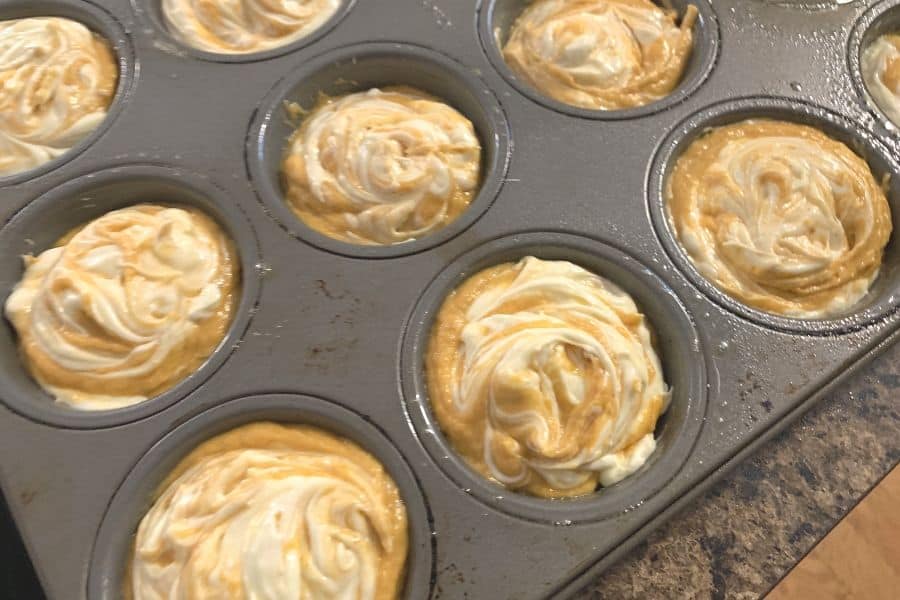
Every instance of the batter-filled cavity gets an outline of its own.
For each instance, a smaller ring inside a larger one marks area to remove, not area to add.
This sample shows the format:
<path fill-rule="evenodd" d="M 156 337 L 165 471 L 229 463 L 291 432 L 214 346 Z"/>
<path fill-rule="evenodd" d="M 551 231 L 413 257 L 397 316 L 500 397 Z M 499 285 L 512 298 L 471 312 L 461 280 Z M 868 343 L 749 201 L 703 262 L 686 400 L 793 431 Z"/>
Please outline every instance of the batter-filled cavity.
<path fill-rule="evenodd" d="M 96 129 L 106 117 L 118 83 L 118 64 L 108 42 L 77 21 L 56 17 L 38 17 L 0 21 L 0 176 L 7 176 L 35 168 L 64 154 Z"/>
<path fill-rule="evenodd" d="M 515 73 L 547 96 L 569 105 L 596 110 L 616 110 L 642 106 L 664 98 L 679 85 L 692 51 L 693 43 L 692 29 L 698 14 L 696 7 L 689 5 L 680 19 L 674 10 L 662 8 L 650 0 L 537 0 L 526 8 L 513 25 L 503 50 L 504 59 Z"/>
<path fill-rule="evenodd" d="M 110 212 L 64 237 L 53 247 L 35 257 L 25 256 L 26 271 L 5 304 L 5 312 L 18 334 L 21 358 L 36 381 L 60 402 L 81 410 L 111 409 L 134 404 L 163 393 L 197 370 L 221 342 L 231 322 L 240 288 L 239 263 L 232 243 L 213 219 L 194 209 L 143 204 Z"/>
<path fill-rule="evenodd" d="M 481 174 L 481 145 L 471 122 L 455 109 L 429 95 L 415 89 L 401 87 L 365 91 L 337 98 L 325 98 L 307 115 L 291 138 L 282 166 L 282 175 L 287 204 L 306 225 L 327 236 L 349 243 L 368 245 L 391 245 L 415 240 L 439 230 L 456 220 L 467 208 L 479 189 Z"/>
<path fill-rule="evenodd" d="M 571 263 L 527 257 L 516 263 L 505 263 L 482 271 L 469 278 L 447 297 L 436 317 L 426 355 L 426 375 L 430 402 L 441 428 L 457 452 L 480 474 L 508 488 L 547 498 L 577 496 L 617 482 L 638 470 L 655 450 L 654 429 L 661 414 L 667 409 L 670 395 L 646 320 L 628 294 L 609 281 Z"/>
<path fill-rule="evenodd" d="M 162 11 L 165 23 L 172 34 L 187 45 L 208 52 L 228 54 L 243 54 L 269 50 L 303 39 L 322 27 L 340 8 L 342 0 L 162 0 Z"/>
<path fill-rule="evenodd" d="M 847 312 L 866 294 L 880 269 L 884 249 L 892 232 L 891 213 L 881 181 L 876 180 L 866 162 L 845 145 L 813 127 L 788 122 L 760 119 L 748 120 L 713 129 L 692 142 L 677 159 L 664 188 L 667 213 L 681 245 L 698 271 L 723 291 L 743 303 L 766 312 L 801 318 L 827 318 Z"/>
<path fill-rule="evenodd" d="M 243 426 L 206 441 L 188 454 L 165 480 L 138 528 L 126 580 L 125 596 L 131 600 L 193 600 L 208 599 L 251 600 L 265 598 L 340 600 L 394 600 L 402 590 L 408 548 L 407 511 L 393 480 L 377 460 L 354 443 L 314 427 L 260 422 Z"/>
<path fill-rule="evenodd" d="M 900 33 L 891 33 L 880 36 L 862 52 L 861 62 L 862 76 L 869 93 L 881 110 L 895 126 L 900 127 Z"/>

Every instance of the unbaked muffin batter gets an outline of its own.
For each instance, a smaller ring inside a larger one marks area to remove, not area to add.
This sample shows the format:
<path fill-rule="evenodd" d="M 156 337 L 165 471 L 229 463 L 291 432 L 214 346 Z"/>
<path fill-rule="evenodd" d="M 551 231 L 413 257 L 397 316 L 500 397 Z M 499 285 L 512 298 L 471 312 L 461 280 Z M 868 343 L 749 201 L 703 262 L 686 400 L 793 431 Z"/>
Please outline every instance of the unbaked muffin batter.
<path fill-rule="evenodd" d="M 408 544 L 406 511 L 395 484 L 378 461 L 354 443 L 314 427 L 263 422 L 246 425 L 205 441 L 185 457 L 167 478 L 139 526 L 128 571 L 126 595 L 133 600 L 198 600 L 202 599 L 393 600 L 402 590 Z"/>
<path fill-rule="evenodd" d="M 900 126 L 900 33 L 884 34 L 878 38 L 863 51 L 861 61 L 862 74 L 864 82 L 870 94 L 878 106 L 891 121 L 895 125 Z"/>
<path fill-rule="evenodd" d="M 792 317 L 823 318 L 846 312 L 866 294 L 879 269 L 892 228 L 891 212 L 880 182 L 876 181 L 866 162 L 842 143 L 809 126 L 774 120 L 748 120 L 710 130 L 692 143 L 677 160 L 667 182 L 665 194 L 668 213 L 681 244 L 699 272 L 732 297 L 757 309 Z"/>
<path fill-rule="evenodd" d="M 239 54 L 264 51 L 291 43 L 309 35 L 319 28 L 335 14 L 340 7 L 341 0 L 162 0 L 162 11 L 165 22 L 171 33 L 186 44 L 198 49 L 215 53 Z"/>
<path fill-rule="evenodd" d="M 563 103 L 589 109 L 612 110 L 642 106 L 667 96 L 679 84 L 692 50 L 692 28 L 699 12 L 693 5 L 689 6 L 678 24 L 675 11 L 662 8 L 650 0 L 537 0 L 526 8 L 513 25 L 503 50 L 504 59 L 513 71 L 541 92 Z"/>
<path fill-rule="evenodd" d="M 104 410 L 133 404 L 167 391 L 198 368 L 221 342 L 230 324 L 240 285 L 239 268 L 233 244 L 213 220 L 196 210 L 144 204 L 109 212 L 59 241 L 57 245 L 35 257 L 25 257 L 26 271 L 5 304 L 6 315 L 18 333 L 22 358 L 36 381 L 59 401 L 82 410 Z"/>
<path fill-rule="evenodd" d="M 118 80 L 118 67 L 116 59 L 107 42 L 76 21 L 56 16 L 0 21 L 0 176 L 10 175 L 35 168 L 65 153 L 96 129 L 105 118 L 116 89 Z"/>
<path fill-rule="evenodd" d="M 660 416 L 667 408 L 670 396 L 647 323 L 630 296 L 611 282 L 572 263 L 527 257 L 516 263 L 501 264 L 476 273 L 446 298 L 437 316 L 427 349 L 426 370 L 429 398 L 439 424 L 456 451 L 479 473 L 509 488 L 548 498 L 582 495 L 624 479 L 642 466 L 656 447 L 653 431 Z"/>
<path fill-rule="evenodd" d="M 307 115 L 291 139 L 282 167 L 287 203 L 300 219 L 310 227 L 330 237 L 355 244 L 388 245 L 415 240 L 442 228 L 458 218 L 471 202 L 480 185 L 481 147 L 472 123 L 455 109 L 422 92 L 409 88 L 374 89 L 333 99 L 327 97 Z"/>

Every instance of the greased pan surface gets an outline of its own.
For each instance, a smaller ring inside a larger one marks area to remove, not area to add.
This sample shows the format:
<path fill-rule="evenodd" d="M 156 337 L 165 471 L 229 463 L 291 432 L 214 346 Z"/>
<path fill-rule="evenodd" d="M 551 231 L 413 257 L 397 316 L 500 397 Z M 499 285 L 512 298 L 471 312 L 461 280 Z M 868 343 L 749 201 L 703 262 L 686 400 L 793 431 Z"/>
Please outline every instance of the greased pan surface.
<path fill-rule="evenodd" d="M 121 81 L 112 116 L 78 151 L 26 176 L 0 180 L 1 295 L 5 298 L 21 274 L 20 253 L 43 250 L 60 232 L 109 208 L 147 200 L 203 206 L 233 235 L 244 267 L 245 292 L 228 338 L 194 379 L 137 409 L 94 417 L 68 414 L 30 384 L 17 360 L 12 331 L 4 321 L 0 356 L 0 482 L 49 598 L 115 598 L 129 536 L 154 481 L 192 444 L 230 425 L 257 418 L 316 423 L 349 436 L 386 462 L 409 505 L 412 545 L 406 597 L 537 598 L 573 592 L 694 493 L 811 402 L 822 387 L 870 356 L 898 330 L 898 242 L 891 242 L 878 283 L 858 311 L 839 321 L 813 324 L 770 318 L 733 305 L 702 283 L 679 254 L 659 210 L 659 184 L 679 146 L 701 127 L 744 115 L 785 117 L 819 125 L 864 155 L 876 173 L 897 176 L 900 142 L 858 82 L 858 53 L 877 28 L 900 22 L 900 2 L 853 2 L 831 7 L 799 2 L 778 5 L 756 0 L 700 0 L 696 55 L 675 100 L 650 109 L 610 115 L 563 109 L 532 94 L 498 63 L 491 31 L 506 26 L 522 3 L 509 0 L 404 0 L 347 2 L 320 35 L 278 51 L 227 60 L 186 49 L 159 28 L 158 0 L 0 0 L 0 19 L 41 13 L 77 17 L 112 40 L 120 61 Z M 657 329 L 665 374 L 675 388 L 672 409 L 659 425 L 660 451 L 638 474 L 585 501 L 547 504 L 516 496 L 475 479 L 446 447 L 426 408 L 420 370 L 422 341 L 441 295 L 472 270 L 527 254 L 571 260 L 607 276 L 632 293 Z M 423 87 L 470 117 L 484 144 L 483 189 L 466 216 L 434 239 L 385 252 L 357 250 L 307 231 L 277 205 L 277 159 L 290 128 L 279 105 L 287 101 L 393 82 Z M 888 195 L 897 223 L 900 189 L 895 180 Z"/>

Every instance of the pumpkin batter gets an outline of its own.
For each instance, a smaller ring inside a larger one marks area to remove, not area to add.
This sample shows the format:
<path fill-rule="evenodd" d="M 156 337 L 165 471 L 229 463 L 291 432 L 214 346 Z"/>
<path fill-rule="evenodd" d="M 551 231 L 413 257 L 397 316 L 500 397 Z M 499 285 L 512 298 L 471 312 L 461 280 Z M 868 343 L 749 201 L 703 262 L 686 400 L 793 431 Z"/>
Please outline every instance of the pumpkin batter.
<path fill-rule="evenodd" d="M 162 0 L 162 11 L 165 22 L 172 34 L 191 47 L 214 53 L 240 54 L 264 51 L 289 44 L 305 37 L 317 30 L 335 14 L 340 7 L 340 0 Z"/>
<path fill-rule="evenodd" d="M 666 185 L 665 195 L 669 216 L 681 244 L 698 271 L 726 293 L 749 306 L 772 313 L 803 318 L 825 318 L 846 312 L 865 295 L 879 271 L 884 248 L 892 231 L 891 214 L 884 191 L 865 161 L 843 144 L 812 127 L 788 122 L 762 119 L 744 121 L 711 130 L 692 142 L 677 160 Z"/>
<path fill-rule="evenodd" d="M 196 210 L 144 204 L 109 212 L 60 240 L 56 246 L 35 257 L 25 257 L 26 271 L 5 304 L 6 315 L 19 335 L 20 353 L 34 379 L 57 400 L 80 410 L 104 410 L 134 404 L 164 392 L 195 371 L 221 342 L 232 319 L 240 282 L 236 254 L 232 243 L 213 220 Z"/>
<path fill-rule="evenodd" d="M 0 176 L 10 175 L 35 168 L 65 153 L 91 133 L 105 118 L 118 83 L 118 63 L 107 42 L 78 22 L 58 17 L 39 17 L 0 21 Z"/>
<path fill-rule="evenodd" d="M 355 244 L 390 245 L 414 240 L 440 229 L 458 218 L 471 202 L 479 187 L 481 166 L 481 147 L 472 123 L 453 108 L 422 92 L 409 88 L 392 88 L 384 90 L 373 89 L 335 99 L 325 98 L 308 115 L 292 137 L 282 167 L 288 206 L 310 227 L 330 237 Z"/>
<path fill-rule="evenodd" d="M 549 499 L 592 493 L 598 485 L 611 485 L 638 470 L 655 449 L 654 431 L 658 417 L 667 409 L 670 395 L 645 319 L 629 295 L 609 281 L 571 263 L 526 257 L 517 263 L 500 264 L 473 275 L 448 296 L 436 317 L 427 352 L 426 371 L 430 401 L 440 426 L 457 452 L 479 473 L 509 488 Z"/>
<path fill-rule="evenodd" d="M 167 599 L 172 600 L 281 598 L 303 600 L 394 600 L 402 589 L 408 545 L 406 510 L 395 484 L 378 461 L 354 443 L 314 427 L 260 422 L 242 426 L 200 444 L 173 469 L 138 527 L 126 583 L 126 596 L 134 600 Z"/>
<path fill-rule="evenodd" d="M 505 60 L 512 70 L 542 93 L 568 105 L 597 110 L 616 110 L 643 106 L 669 95 L 679 83 L 692 51 L 692 28 L 698 16 L 697 8 L 690 4 L 678 25 L 675 11 L 661 8 L 650 0 L 537 0 L 526 8 L 513 25 L 503 51 Z"/>

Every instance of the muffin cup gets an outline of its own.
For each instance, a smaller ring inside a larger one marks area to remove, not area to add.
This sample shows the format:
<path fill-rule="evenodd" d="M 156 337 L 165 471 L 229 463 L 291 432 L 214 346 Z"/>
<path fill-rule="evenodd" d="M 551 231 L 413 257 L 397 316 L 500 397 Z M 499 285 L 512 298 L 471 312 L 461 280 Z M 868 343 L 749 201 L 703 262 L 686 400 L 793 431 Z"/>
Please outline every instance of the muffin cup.
<path fill-rule="evenodd" d="M 403 337 L 400 371 L 406 409 L 417 436 L 436 464 L 460 487 L 491 508 L 523 519 L 566 525 L 611 518 L 641 504 L 661 489 L 677 474 L 693 448 L 700 431 L 706 410 L 706 371 L 700 339 L 691 318 L 674 292 L 649 269 L 621 250 L 601 242 L 569 234 L 548 232 L 529 232 L 493 240 L 457 258 L 431 282 L 414 309 Z M 567 260 L 609 280 L 631 295 L 652 331 L 663 368 L 664 379 L 673 391 L 668 409 L 660 418 L 655 429 L 657 448 L 642 467 L 622 481 L 587 495 L 566 499 L 545 499 L 517 492 L 489 480 L 469 466 L 458 454 L 443 432 L 430 404 L 425 369 L 425 358 L 432 326 L 445 297 L 469 277 L 490 266 L 515 261 L 529 255 L 546 260 Z"/>
<path fill-rule="evenodd" d="M 104 9 L 87 0 L 0 0 L 0 21 L 33 17 L 62 17 L 79 22 L 95 33 L 100 35 L 109 45 L 116 57 L 119 65 L 116 91 L 103 121 L 92 131 L 62 155 L 35 168 L 5 176 L 0 176 L 0 187 L 18 184 L 43 175 L 57 168 L 77 156 L 94 143 L 108 130 L 129 99 L 138 71 L 137 59 L 130 37 L 118 20 Z"/>
<path fill-rule="evenodd" d="M 858 19 L 854 25 L 849 38 L 847 50 L 847 58 L 849 71 L 854 87 L 863 106 L 874 116 L 881 131 L 890 133 L 894 135 L 900 135 L 900 128 L 887 117 L 869 92 L 862 73 L 862 55 L 869 46 L 883 34 L 894 32 L 900 32 L 900 0 L 887 0 L 875 4 L 870 8 Z"/>
<path fill-rule="evenodd" d="M 256 236 L 241 210 L 225 197 L 225 193 L 208 180 L 178 169 L 146 165 L 129 165 L 92 173 L 70 181 L 42 195 L 13 216 L 0 231 L 0 255 L 12 259 L 0 262 L 0 294 L 5 302 L 24 273 L 24 265 L 20 257 L 28 254 L 37 255 L 53 246 L 66 233 L 113 210 L 141 203 L 155 203 L 196 208 L 213 218 L 234 242 L 239 256 L 242 283 L 233 318 L 225 337 L 198 370 L 158 396 L 127 407 L 98 411 L 80 410 L 55 401 L 28 373 L 18 349 L 18 335 L 6 319 L 0 331 L 0 386 L 3 390 L 2 401 L 11 409 L 31 419 L 59 427 L 85 429 L 116 426 L 138 420 L 162 410 L 182 399 L 208 379 L 225 361 L 240 341 L 249 323 L 260 287 Z"/>
<path fill-rule="evenodd" d="M 160 485 L 181 459 L 203 441 L 239 426 L 259 421 L 271 421 L 287 424 L 300 424 L 318 427 L 353 441 L 380 461 L 395 482 L 406 507 L 409 532 L 409 551 L 402 597 L 414 600 L 430 597 L 433 584 L 434 553 L 430 511 L 418 482 L 404 457 L 386 436 L 363 416 L 330 402 L 313 397 L 291 394 L 268 394 L 231 400 L 206 411 L 170 431 L 137 462 L 115 493 L 107 509 L 95 540 L 87 586 L 89 598 L 99 600 L 117 600 L 121 597 L 136 530 Z"/>
<path fill-rule="evenodd" d="M 648 173 L 647 188 L 650 215 L 659 239 L 672 260 L 690 281 L 713 301 L 726 309 L 763 327 L 801 334 L 831 335 L 854 331 L 884 318 L 900 307 L 900 244 L 897 240 L 896 228 L 900 220 L 900 180 L 895 176 L 890 176 L 887 197 L 895 230 L 885 249 L 881 270 L 866 296 L 840 316 L 822 319 L 806 319 L 783 316 L 758 310 L 743 303 L 721 290 L 698 271 L 678 240 L 667 213 L 664 189 L 672 168 L 683 150 L 708 129 L 754 118 L 782 120 L 814 127 L 846 145 L 863 158 L 871 168 L 876 181 L 881 181 L 884 176 L 898 173 L 898 164 L 887 146 L 861 126 L 825 109 L 803 102 L 779 97 L 753 97 L 729 101 L 711 106 L 689 116 L 668 133 L 658 148 Z"/>
<path fill-rule="evenodd" d="M 500 104 L 484 83 L 462 65 L 435 51 L 408 44 L 379 42 L 349 46 L 324 54 L 304 63 L 279 82 L 263 101 L 252 121 L 247 140 L 246 155 L 249 173 L 258 196 L 271 216 L 292 235 L 319 248 L 342 255 L 363 258 L 388 258 L 416 253 L 450 240 L 474 223 L 489 207 L 501 189 L 509 160 L 510 144 L 508 127 Z M 424 91 L 449 104 L 472 122 L 482 146 L 481 186 L 469 206 L 458 218 L 439 230 L 412 241 L 391 245 L 367 245 L 344 242 L 318 232 L 307 226 L 288 206 L 281 186 L 281 165 L 290 138 L 298 126 L 287 118 L 286 104 L 295 102 L 307 109 L 318 103 L 321 94 L 336 97 L 373 88 L 398 85 L 409 86 Z"/>
<path fill-rule="evenodd" d="M 248 53 L 219 53 L 193 47 L 171 32 L 165 22 L 162 9 L 162 0 L 131 0 L 134 11 L 139 18 L 152 28 L 153 33 L 164 46 L 171 49 L 173 53 L 199 60 L 222 63 L 245 63 L 261 61 L 276 58 L 302 49 L 313 44 L 328 34 L 350 13 L 357 0 L 342 0 L 339 9 L 319 27 L 303 37 L 283 45 L 260 51 Z"/>
<path fill-rule="evenodd" d="M 575 106 L 556 100 L 537 89 L 510 69 L 502 54 L 502 48 L 508 38 L 511 27 L 532 0 L 481 0 L 478 12 L 478 31 L 484 52 L 497 71 L 522 94 L 537 103 L 558 112 L 581 118 L 603 120 L 622 120 L 638 118 L 654 114 L 682 103 L 702 85 L 714 68 L 719 52 L 720 34 L 716 15 L 708 0 L 672 0 L 671 4 L 681 18 L 688 4 L 696 6 L 699 13 L 693 28 L 693 50 L 677 87 L 667 96 L 643 106 L 616 110 L 598 110 Z"/>

